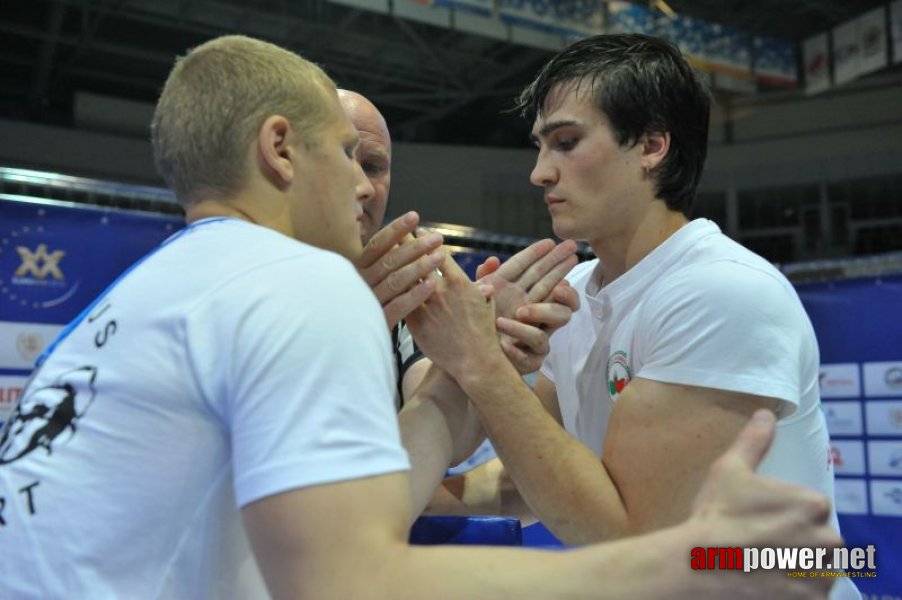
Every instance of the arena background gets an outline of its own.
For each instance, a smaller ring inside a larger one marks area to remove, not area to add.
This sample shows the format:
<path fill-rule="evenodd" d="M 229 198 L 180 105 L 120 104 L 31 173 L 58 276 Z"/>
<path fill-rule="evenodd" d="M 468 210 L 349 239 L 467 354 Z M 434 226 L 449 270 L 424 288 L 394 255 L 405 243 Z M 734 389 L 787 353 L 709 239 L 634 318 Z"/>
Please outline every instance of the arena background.
<path fill-rule="evenodd" d="M 180 212 L 153 169 L 146 129 L 153 103 L 173 58 L 204 39 L 226 32 L 250 34 L 284 44 L 321 63 L 341 85 L 368 95 L 385 113 L 395 140 L 390 216 L 415 208 L 458 249 L 458 259 L 471 270 L 487 254 L 508 254 L 551 229 L 540 192 L 526 181 L 535 156 L 526 139 L 527 125 L 508 112 L 512 98 L 550 53 L 572 39 L 601 30 L 649 31 L 674 38 L 708 77 L 715 94 L 708 162 L 694 213 L 716 221 L 726 233 L 779 265 L 796 286 L 817 331 L 821 351 L 823 407 L 831 430 L 840 517 L 849 546 L 877 546 L 878 578 L 857 580 L 869 598 L 902 598 L 902 461 L 902 147 L 902 2 L 825 0 L 724 2 L 709 0 L 633 3 L 592 0 L 355 0 L 294 2 L 41 0 L 0 4 L 0 60 L 5 74 L 0 87 L 0 376 L 0 414 L 12 406 L 40 349 L 127 266 L 181 226 Z M 555 544 L 547 533 L 530 527 L 523 538 L 529 545 Z"/>

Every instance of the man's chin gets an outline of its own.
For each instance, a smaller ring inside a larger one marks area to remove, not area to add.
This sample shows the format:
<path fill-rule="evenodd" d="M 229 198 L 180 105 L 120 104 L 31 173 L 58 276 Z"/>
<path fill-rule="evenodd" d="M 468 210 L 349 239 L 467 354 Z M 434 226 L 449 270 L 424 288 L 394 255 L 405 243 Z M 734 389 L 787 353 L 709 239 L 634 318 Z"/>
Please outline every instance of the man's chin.
<path fill-rule="evenodd" d="M 339 247 L 331 248 L 331 250 L 337 253 L 350 261 L 356 265 L 362 254 L 363 247 L 360 245 L 359 241 L 355 240 L 356 243 Z"/>
<path fill-rule="evenodd" d="M 362 246 L 366 246 L 375 235 L 378 231 L 378 229 L 374 229 L 367 227 L 363 222 L 358 222 L 359 228 L 358 227 L 360 239 Z"/>

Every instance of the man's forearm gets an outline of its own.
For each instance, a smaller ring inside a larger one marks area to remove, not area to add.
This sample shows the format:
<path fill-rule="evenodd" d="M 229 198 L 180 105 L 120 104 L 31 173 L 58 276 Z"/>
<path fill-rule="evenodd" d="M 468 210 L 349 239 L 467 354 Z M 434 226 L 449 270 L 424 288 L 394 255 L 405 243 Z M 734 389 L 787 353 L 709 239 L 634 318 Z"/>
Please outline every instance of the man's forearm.
<path fill-rule="evenodd" d="M 481 363 L 480 369 L 460 376 L 458 382 L 470 398 L 480 417 L 484 427 L 506 469 L 535 515 L 556 535 L 568 544 L 581 544 L 620 537 L 627 533 L 627 513 L 617 490 L 601 462 L 590 449 L 566 433 L 546 411 L 541 403 L 504 358 L 489 363 Z"/>
<path fill-rule="evenodd" d="M 407 450 L 411 460 L 412 518 L 418 516 L 427 505 L 441 483 L 448 468 L 452 463 L 464 459 L 483 439 L 481 428 L 463 392 L 455 382 L 437 367 L 432 366 L 413 395 L 407 402 L 399 418 L 403 445 Z"/>

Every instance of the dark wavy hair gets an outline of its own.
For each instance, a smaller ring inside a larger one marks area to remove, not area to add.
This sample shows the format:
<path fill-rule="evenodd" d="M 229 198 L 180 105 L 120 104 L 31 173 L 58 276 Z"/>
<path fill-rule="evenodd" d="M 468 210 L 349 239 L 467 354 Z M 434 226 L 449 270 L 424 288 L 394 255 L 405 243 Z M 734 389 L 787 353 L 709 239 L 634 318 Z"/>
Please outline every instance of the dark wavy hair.
<path fill-rule="evenodd" d="M 656 197 L 664 200 L 669 208 L 689 216 L 706 157 L 710 109 L 710 95 L 707 87 L 685 60 L 677 47 L 665 40 L 641 34 L 611 34 L 592 37 L 575 43 L 560 52 L 544 65 L 532 83 L 523 90 L 517 101 L 517 107 L 525 118 L 532 119 L 543 112 L 550 93 L 562 84 L 589 85 L 593 103 L 607 118 L 620 146 L 635 145 L 644 133 L 669 132 L 671 139 L 670 149 L 663 161 L 652 173 L 656 186 Z"/>

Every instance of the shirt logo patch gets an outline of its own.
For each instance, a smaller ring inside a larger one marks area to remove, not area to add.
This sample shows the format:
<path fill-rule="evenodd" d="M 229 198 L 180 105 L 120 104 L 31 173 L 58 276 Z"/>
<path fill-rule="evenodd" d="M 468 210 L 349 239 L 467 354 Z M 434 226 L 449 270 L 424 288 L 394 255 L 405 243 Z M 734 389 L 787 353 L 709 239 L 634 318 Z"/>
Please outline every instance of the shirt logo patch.
<path fill-rule="evenodd" d="M 620 394 L 632 378 L 628 358 L 626 352 L 622 351 L 617 351 L 610 355 L 607 365 L 607 379 L 609 395 L 613 401 L 617 400 Z"/>

